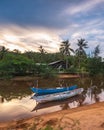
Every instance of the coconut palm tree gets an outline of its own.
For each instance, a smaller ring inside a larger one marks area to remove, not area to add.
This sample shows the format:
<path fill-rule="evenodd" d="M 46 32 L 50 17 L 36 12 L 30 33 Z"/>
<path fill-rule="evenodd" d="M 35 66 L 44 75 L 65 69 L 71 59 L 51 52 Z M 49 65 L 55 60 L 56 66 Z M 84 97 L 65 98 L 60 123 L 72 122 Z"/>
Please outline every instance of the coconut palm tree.
<path fill-rule="evenodd" d="M 86 57 L 86 53 L 84 49 L 87 49 L 88 48 L 87 41 L 86 40 L 81 38 L 82 39 L 78 39 L 78 44 L 77 42 L 78 48 L 78 50 L 77 48 L 75 52 L 77 57 L 79 61 L 79 69 L 80 67 L 80 62 L 84 59 L 82 58 Z"/>
<path fill-rule="evenodd" d="M 39 48 L 39 52 L 42 54 L 45 54 L 46 52 L 43 47 L 44 46 L 40 46 Z"/>
<path fill-rule="evenodd" d="M 76 55 L 81 56 L 83 55 L 84 57 L 86 54 L 86 53 L 84 49 L 88 48 L 87 43 L 88 42 L 84 40 L 86 39 L 81 39 L 83 38 L 79 39 L 78 38 L 78 43 L 77 44 L 79 48 L 77 49 L 76 50 Z"/>
<path fill-rule="evenodd" d="M 65 56 L 66 60 L 66 70 L 68 67 L 68 55 L 69 57 L 72 51 L 74 54 L 74 51 L 71 47 L 70 49 L 70 45 L 69 40 L 64 40 L 66 41 L 63 41 L 60 47 L 60 52 Z"/>
<path fill-rule="evenodd" d="M 39 49 L 40 55 L 40 62 L 44 62 L 46 57 L 47 52 L 45 50 L 42 45 L 41 47 L 40 45 Z"/>
<path fill-rule="evenodd" d="M 3 46 L 0 46 L 0 60 L 2 60 L 7 52 L 8 52 L 9 49 L 7 49 Z"/>
<path fill-rule="evenodd" d="M 21 54 L 21 51 L 17 50 L 19 49 L 15 49 L 12 51 L 16 54 Z"/>
<path fill-rule="evenodd" d="M 97 58 L 100 53 L 100 46 L 98 44 L 95 48 L 93 53 L 95 58 Z"/>

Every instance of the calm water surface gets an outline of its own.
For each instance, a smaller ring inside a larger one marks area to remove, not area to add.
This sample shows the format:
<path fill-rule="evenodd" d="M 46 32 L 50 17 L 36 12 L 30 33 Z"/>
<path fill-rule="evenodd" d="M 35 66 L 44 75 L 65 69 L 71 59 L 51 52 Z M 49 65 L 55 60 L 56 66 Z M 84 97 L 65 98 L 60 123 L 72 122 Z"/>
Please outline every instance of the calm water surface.
<path fill-rule="evenodd" d="M 73 97 L 69 99 L 63 101 L 59 101 L 41 104 L 36 105 L 36 104 L 35 100 L 31 99 L 31 97 L 33 94 L 30 89 L 30 88 L 33 84 L 36 85 L 36 83 L 37 79 L 18 80 L 17 79 L 13 80 L 1 80 L 0 83 L 0 95 L 4 98 L 4 102 L 2 103 L 0 103 L 0 122 L 10 121 L 13 120 L 17 120 L 34 116 L 48 113 L 61 110 L 64 109 L 69 109 L 77 107 L 84 105 L 92 104 L 96 102 L 100 102 L 104 101 L 104 77 L 99 77 L 95 78 L 86 78 L 68 79 L 38 79 L 38 86 L 43 88 L 54 87 L 65 86 L 78 85 L 78 87 L 83 87 L 84 89 L 83 95 Z"/>

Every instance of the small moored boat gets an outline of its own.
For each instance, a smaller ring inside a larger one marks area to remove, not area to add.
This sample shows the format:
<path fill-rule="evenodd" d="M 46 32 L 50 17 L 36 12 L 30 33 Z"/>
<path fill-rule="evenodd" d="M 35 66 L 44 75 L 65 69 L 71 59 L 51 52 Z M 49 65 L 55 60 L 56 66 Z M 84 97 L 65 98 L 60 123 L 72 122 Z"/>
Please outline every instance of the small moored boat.
<path fill-rule="evenodd" d="M 82 93 L 84 89 L 83 88 L 79 88 L 71 91 L 67 91 L 58 93 L 43 95 L 39 96 L 33 96 L 33 100 L 34 99 L 37 101 L 35 102 L 42 103 L 51 101 L 60 100 L 66 99 L 72 97 L 76 95 L 78 95 Z"/>
<path fill-rule="evenodd" d="M 77 85 L 72 85 L 74 86 L 64 87 L 50 88 L 44 88 L 46 89 L 41 88 L 31 87 L 32 92 L 33 92 L 38 96 L 39 95 L 43 95 L 57 93 L 67 91 L 69 91 L 73 90 L 77 88 Z"/>

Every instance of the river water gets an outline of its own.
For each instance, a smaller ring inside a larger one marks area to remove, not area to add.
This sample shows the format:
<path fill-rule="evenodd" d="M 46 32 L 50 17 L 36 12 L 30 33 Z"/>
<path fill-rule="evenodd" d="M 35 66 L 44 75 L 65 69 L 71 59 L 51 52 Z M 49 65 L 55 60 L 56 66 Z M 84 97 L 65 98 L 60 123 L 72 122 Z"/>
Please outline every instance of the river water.
<path fill-rule="evenodd" d="M 38 77 L 38 86 L 43 88 L 64 86 L 78 85 L 78 87 L 83 87 L 84 89 L 83 95 L 76 96 L 66 100 L 61 101 L 57 101 L 41 104 L 36 104 L 36 101 L 32 99 L 31 98 L 31 97 L 33 94 L 30 89 L 30 87 L 34 85 L 36 86 L 37 84 L 37 79 L 28 79 L 20 80 L 16 79 L 12 80 L 1 80 L 0 83 L 0 96 L 2 96 L 4 100 L 4 102 L 2 103 L 0 103 L 0 122 L 4 122 L 14 120 L 18 120 L 44 114 L 53 112 L 65 109 L 69 109 L 86 105 L 92 104 L 96 102 L 100 102 L 104 101 L 104 77 L 95 77 L 91 78 L 85 78 L 67 79 L 39 79 Z"/>

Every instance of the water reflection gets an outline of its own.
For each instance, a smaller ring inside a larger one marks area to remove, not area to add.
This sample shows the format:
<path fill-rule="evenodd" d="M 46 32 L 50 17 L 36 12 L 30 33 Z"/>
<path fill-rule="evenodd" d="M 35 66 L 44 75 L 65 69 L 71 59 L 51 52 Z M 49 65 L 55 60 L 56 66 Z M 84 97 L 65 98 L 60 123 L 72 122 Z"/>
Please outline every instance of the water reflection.
<path fill-rule="evenodd" d="M 0 122 L 2 122 L 12 120 L 17 120 L 25 118 L 30 117 L 37 115 L 48 113 L 61 110 L 69 109 L 77 107 L 84 105 L 92 104 L 96 102 L 99 102 L 104 101 L 104 78 L 99 77 L 97 78 L 87 78 L 69 79 L 63 79 L 59 81 L 59 79 L 50 80 L 46 79 L 39 79 L 39 86 L 47 88 L 50 87 L 57 87 L 60 85 L 58 84 L 69 86 L 77 84 L 79 87 L 83 87 L 84 88 L 84 92 L 83 95 L 73 97 L 69 99 L 61 101 L 57 101 L 41 104 L 36 105 L 36 104 L 35 100 L 29 98 L 32 96 L 32 91 L 31 93 L 30 87 L 33 83 L 34 81 L 33 79 L 28 81 L 11 81 L 9 80 L 5 82 L 6 81 L 1 81 L 0 84 L 0 95 L 4 98 L 4 102 L 2 103 L 0 103 Z"/>
<path fill-rule="evenodd" d="M 61 107 L 61 111 L 62 110 L 70 108 L 70 104 L 73 103 L 75 102 L 73 101 L 79 102 L 79 103 L 83 102 L 84 98 L 84 96 L 82 95 L 78 95 L 64 100 L 54 101 L 43 103 L 37 104 L 32 111 L 33 111 L 46 108 L 54 106 L 60 106 Z M 78 107 L 76 105 L 73 106 Z"/>
<path fill-rule="evenodd" d="M 80 95 L 81 96 L 76 96 L 66 100 L 61 101 L 57 101 L 41 104 L 36 105 L 36 104 L 35 100 L 29 98 L 32 96 L 30 95 L 26 97 L 21 98 L 23 99 L 12 99 L 12 100 L 8 102 L 9 101 L 5 101 L 5 102 L 0 104 L 0 122 L 8 121 L 13 120 L 17 120 L 30 117 L 38 115 L 52 112 L 62 110 L 69 109 L 81 106 L 82 105 L 95 103 L 96 101 L 94 97 L 95 96 L 91 96 L 91 92 L 87 91 L 86 96 Z M 104 101 L 104 90 L 102 89 L 100 94 L 97 95 L 97 96 L 99 99 L 99 101 Z"/>
<path fill-rule="evenodd" d="M 83 78 L 67 79 L 56 79 L 58 78 L 52 79 L 48 79 L 35 78 L 31 78 L 27 80 L 28 79 L 20 80 L 1 80 L 0 83 L 0 95 L 6 99 L 8 101 L 15 98 L 17 99 L 18 97 L 19 99 L 29 95 L 32 93 L 30 89 L 30 88 L 37 80 L 38 79 L 39 83 L 39 87 L 49 88 L 52 87 L 57 87 L 62 86 L 66 87 L 67 86 L 78 85 L 80 87 L 84 88 L 86 90 L 92 86 L 98 86 L 96 87 L 98 88 L 94 89 L 94 93 L 100 93 L 100 90 L 103 89 L 104 89 L 104 77 L 95 77 L 91 78 Z"/>

